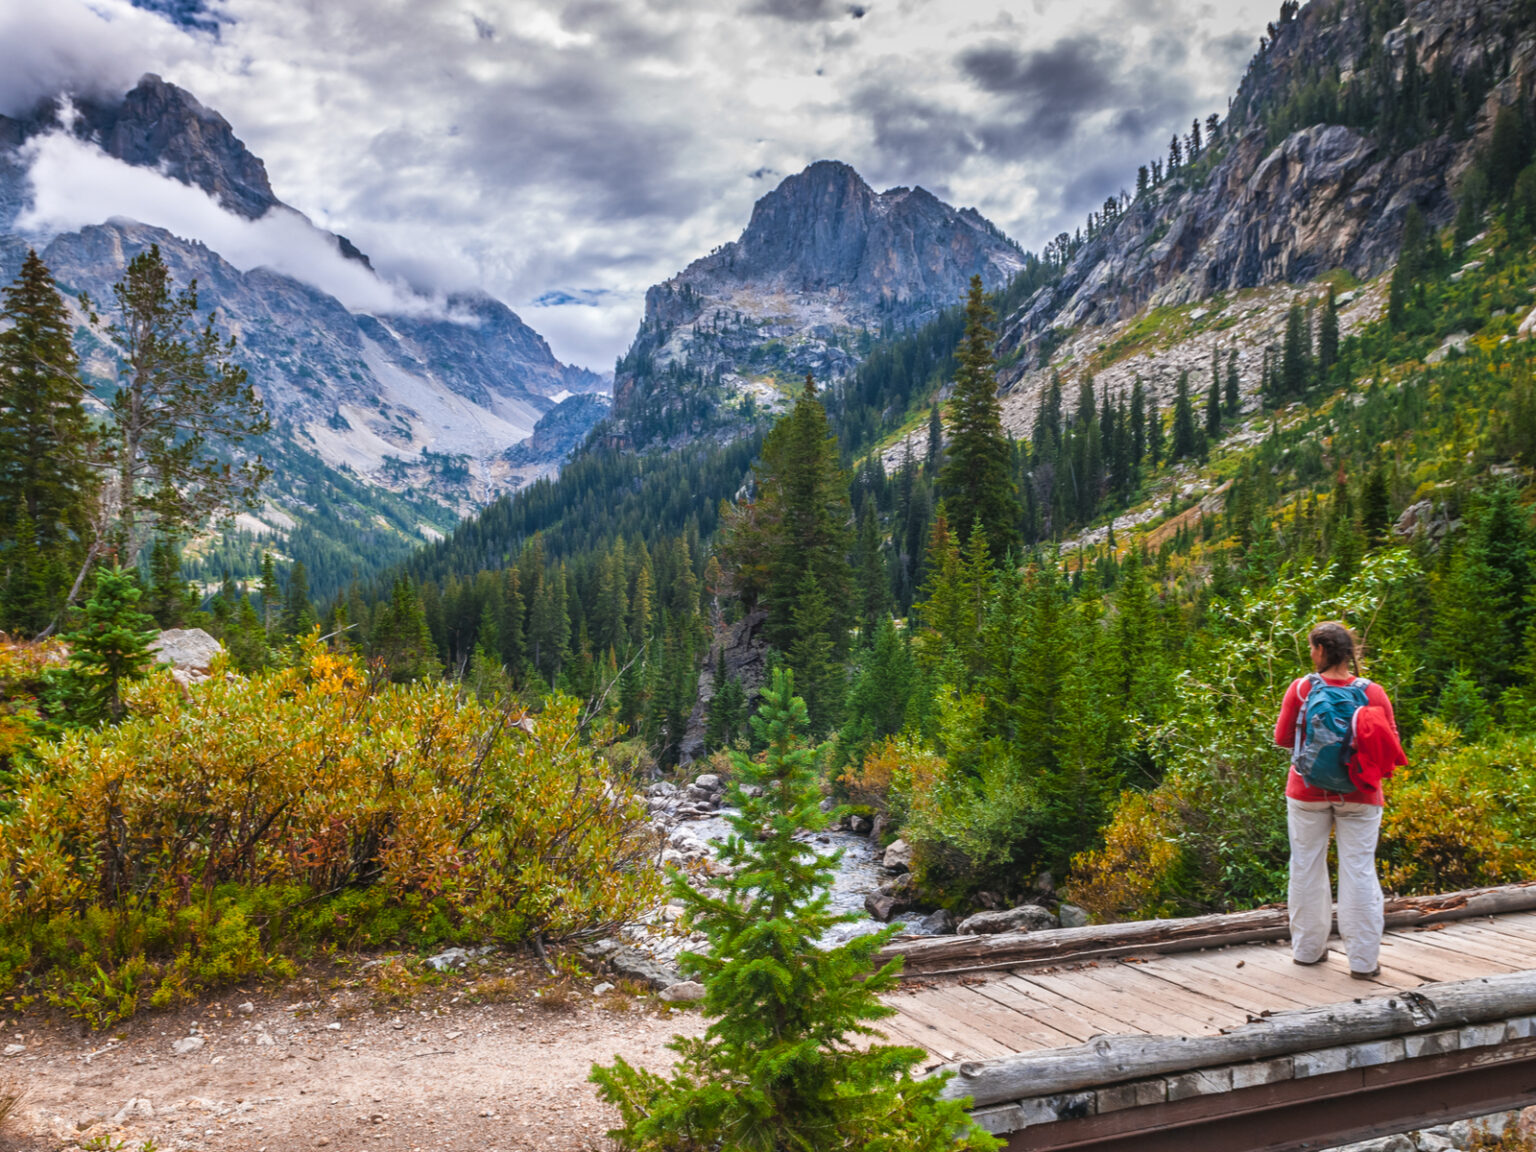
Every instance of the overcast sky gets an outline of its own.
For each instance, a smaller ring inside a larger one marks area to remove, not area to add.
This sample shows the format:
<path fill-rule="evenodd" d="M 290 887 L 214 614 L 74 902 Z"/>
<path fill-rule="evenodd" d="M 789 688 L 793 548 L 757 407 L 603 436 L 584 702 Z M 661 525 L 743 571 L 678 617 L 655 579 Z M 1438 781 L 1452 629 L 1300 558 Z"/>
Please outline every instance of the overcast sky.
<path fill-rule="evenodd" d="M 1165 151 L 1172 132 L 1225 106 L 1279 0 L 500 0 L 140 0 L 150 11 L 121 0 L 0 0 L 0 111 L 14 113 L 57 89 L 124 91 L 145 71 L 159 72 L 223 114 L 266 165 L 278 197 L 367 250 L 383 273 L 433 292 L 480 286 L 510 303 L 567 360 L 605 370 L 634 335 L 644 289 L 742 231 L 754 201 L 784 177 L 823 157 L 848 161 L 877 189 L 918 183 L 956 206 L 974 206 L 1027 248 L 1037 248 L 1135 178 L 1136 165 Z M 97 194 L 88 211 L 112 214 Z"/>

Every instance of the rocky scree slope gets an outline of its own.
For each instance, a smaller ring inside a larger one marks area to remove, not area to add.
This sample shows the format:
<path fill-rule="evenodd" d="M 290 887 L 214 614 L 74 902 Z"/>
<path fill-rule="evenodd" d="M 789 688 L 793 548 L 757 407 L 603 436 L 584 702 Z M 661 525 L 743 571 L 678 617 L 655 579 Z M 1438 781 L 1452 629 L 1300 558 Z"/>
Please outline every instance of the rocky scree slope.
<path fill-rule="evenodd" d="M 851 372 L 872 336 L 921 323 L 962 300 L 971 276 L 980 274 L 989 291 L 1005 285 L 1026 263 L 1022 251 L 972 208 L 956 210 L 921 188 L 897 187 L 878 194 L 849 165 L 823 160 L 786 179 L 757 203 L 744 233 L 647 292 L 645 319 L 614 380 L 616 432 L 638 446 L 657 436 L 695 436 L 712 425 L 722 404 L 749 398 L 746 416 L 756 407 L 776 408 L 808 371 L 825 383 Z"/>
<path fill-rule="evenodd" d="M 303 519 L 307 501 L 297 492 L 328 473 L 343 473 L 353 496 L 370 488 L 412 494 L 429 530 L 446 527 L 493 497 L 557 466 L 560 458 L 533 452 L 521 469 L 509 466 L 504 453 L 532 434 L 543 416 L 568 394 L 602 391 L 605 379 L 557 361 L 544 340 L 501 302 L 476 292 L 433 301 L 400 295 L 400 311 L 357 312 L 313 285 L 264 266 L 239 268 L 206 246 L 155 227 L 119 218 L 50 237 L 22 234 L 16 222 L 31 200 L 27 145 L 48 132 L 68 132 L 131 165 L 150 167 L 210 194 L 230 214 L 257 222 L 281 214 L 372 276 L 367 257 L 345 238 L 321 231 L 275 197 L 261 160 L 248 151 L 224 119 L 175 86 L 149 74 L 119 104 L 53 101 L 20 119 L 0 117 L 0 278 L 12 280 L 29 246 L 37 246 L 64 288 L 110 302 L 112 285 L 135 254 L 156 243 L 179 285 L 197 279 L 200 305 L 218 310 L 221 326 L 240 340 L 237 355 L 273 416 L 274 432 L 257 449 L 279 465 L 270 493 L 285 515 L 266 518 L 275 534 L 288 513 Z M 107 379 L 115 370 L 104 344 L 84 349 L 91 371 Z M 561 415 L 563 428 L 582 415 L 596 419 L 601 409 L 584 407 Z M 434 532 L 412 533 L 408 527 L 398 546 L 410 547 Z M 358 509 L 365 522 L 376 510 Z"/>
<path fill-rule="evenodd" d="M 1039 383 L 1027 377 L 1066 331 L 1115 324 L 1145 309 L 1198 302 L 1215 294 L 1309 279 L 1336 267 L 1368 280 L 1394 263 L 1409 207 L 1417 206 L 1432 226 L 1445 226 L 1454 215 L 1456 182 L 1488 135 L 1499 106 L 1512 103 L 1530 79 L 1536 55 L 1536 32 L 1526 0 L 1422 0 L 1398 6 L 1403 19 L 1383 30 L 1384 15 L 1395 16 L 1391 0 L 1316 0 L 1270 28 L 1271 38 L 1249 66 L 1214 150 L 1137 199 L 1077 252 L 1059 278 L 1004 321 L 1000 349 L 1020 362 L 1004 379 L 1004 387 Z M 1332 112 L 1329 120 L 1288 129 L 1308 99 Z M 1416 119 L 1404 124 L 1403 108 L 1413 109 Z"/>

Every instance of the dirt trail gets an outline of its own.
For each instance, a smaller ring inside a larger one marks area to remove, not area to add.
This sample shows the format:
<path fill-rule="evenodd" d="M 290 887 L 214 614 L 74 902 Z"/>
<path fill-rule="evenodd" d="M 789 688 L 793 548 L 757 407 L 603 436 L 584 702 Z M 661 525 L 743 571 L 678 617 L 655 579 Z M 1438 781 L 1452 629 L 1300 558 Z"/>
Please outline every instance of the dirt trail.
<path fill-rule="evenodd" d="M 663 1045 L 674 1033 L 697 1034 L 704 1025 L 697 1012 L 668 1012 L 652 999 L 615 992 L 593 997 L 590 980 L 537 997 L 526 983 L 497 1002 L 474 1004 L 468 981 L 418 997 L 409 1007 L 381 1013 L 367 1006 L 366 990 L 350 990 L 299 1000 L 303 985 L 269 997 L 240 993 L 180 1014 L 149 1013 L 110 1032 L 82 1038 L 74 1027 L 0 1016 L 0 1049 L 24 1044 L 25 1052 L 0 1058 L 0 1080 L 26 1087 L 27 1097 L 0 1136 L 0 1148 L 60 1152 L 108 1135 L 94 1146 L 137 1152 L 148 1138 L 159 1152 L 182 1149 L 282 1152 L 311 1148 L 389 1152 L 509 1152 L 526 1149 L 572 1152 L 610 1147 L 604 1133 L 617 1119 L 585 1080 L 593 1062 L 610 1063 L 614 1055 L 663 1071 L 673 1056 Z M 565 1003 L 547 1008 L 545 996 Z"/>

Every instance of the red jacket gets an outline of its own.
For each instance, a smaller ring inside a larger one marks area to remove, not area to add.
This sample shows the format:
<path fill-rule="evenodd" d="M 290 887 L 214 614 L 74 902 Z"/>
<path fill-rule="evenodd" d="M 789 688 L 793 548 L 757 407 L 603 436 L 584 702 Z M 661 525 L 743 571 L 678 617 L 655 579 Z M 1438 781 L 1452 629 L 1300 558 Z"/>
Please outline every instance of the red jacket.
<path fill-rule="evenodd" d="M 1381 780 L 1390 776 L 1395 765 L 1407 763 L 1398 741 L 1392 704 L 1383 689 L 1372 681 L 1366 689 L 1367 707 L 1361 712 L 1359 724 L 1365 731 L 1357 731 L 1356 757 L 1350 762 L 1351 778 L 1362 787 L 1349 794 L 1330 793 L 1309 786 L 1292 765 L 1290 769 L 1286 790 L 1287 797 L 1304 801 L 1345 801 L 1383 806 L 1384 801 Z M 1292 682 L 1285 695 L 1275 729 L 1275 743 L 1289 750 L 1293 749 L 1297 723 L 1310 686 L 1303 676 Z M 1340 686 L 1352 684 L 1357 677 L 1324 677 L 1327 683 Z"/>

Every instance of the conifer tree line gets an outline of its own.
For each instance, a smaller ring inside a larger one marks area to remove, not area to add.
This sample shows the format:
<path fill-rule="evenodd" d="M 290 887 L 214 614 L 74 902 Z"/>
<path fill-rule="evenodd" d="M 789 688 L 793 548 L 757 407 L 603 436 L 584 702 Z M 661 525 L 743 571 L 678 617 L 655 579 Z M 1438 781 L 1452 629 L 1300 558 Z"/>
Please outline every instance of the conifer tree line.
<path fill-rule="evenodd" d="M 179 576 L 179 548 L 189 537 L 207 530 L 218 515 L 250 503 L 268 472 L 260 457 L 233 455 L 245 441 L 268 430 L 266 413 L 234 357 L 235 344 L 218 333 L 216 314 L 200 311 L 195 282 L 177 287 L 156 245 L 130 258 L 109 302 L 99 304 L 80 293 L 74 315 L 37 252 L 29 252 L 15 281 L 4 289 L 0 336 L 0 629 L 25 636 L 57 631 L 103 565 L 120 565 L 156 591 L 150 602 L 166 626 L 187 614 L 192 600 Z M 77 324 L 84 321 L 118 360 L 115 380 L 94 383 L 83 374 L 75 346 Z M 87 409 L 91 399 L 101 400 L 99 413 Z"/>

